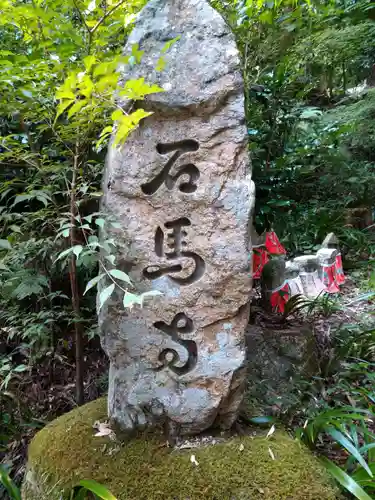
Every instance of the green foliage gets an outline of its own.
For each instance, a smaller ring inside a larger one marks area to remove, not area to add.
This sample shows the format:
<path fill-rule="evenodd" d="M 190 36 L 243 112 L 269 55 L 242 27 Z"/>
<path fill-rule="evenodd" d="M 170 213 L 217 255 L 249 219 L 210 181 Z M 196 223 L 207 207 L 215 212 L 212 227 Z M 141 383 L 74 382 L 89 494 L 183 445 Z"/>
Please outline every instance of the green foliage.
<path fill-rule="evenodd" d="M 110 493 L 110 491 L 102 485 L 92 480 L 83 480 L 79 483 L 81 487 L 78 492 L 73 498 L 77 500 L 84 500 L 86 497 L 86 493 L 89 492 L 93 493 L 95 497 L 100 499 L 107 500 L 116 500 L 116 497 Z"/>
<path fill-rule="evenodd" d="M 21 493 L 19 489 L 9 476 L 9 475 L 6 470 L 5 467 L 0 464 L 0 484 L 2 484 L 5 488 L 9 496 L 10 500 L 21 500 Z"/>
<path fill-rule="evenodd" d="M 70 493 L 65 494 L 66 500 L 83 500 L 93 497 L 88 493 L 92 493 L 95 499 L 110 500 L 117 500 L 105 486 L 92 480 L 81 480 L 78 487 L 73 488 Z M 22 500 L 21 495 L 21 491 L 10 477 L 4 466 L 0 465 L 0 484 L 2 484 L 8 493 L 10 500 Z"/>
<path fill-rule="evenodd" d="M 341 309 L 337 299 L 333 298 L 328 294 L 320 294 L 314 299 L 310 299 L 300 294 L 296 294 L 289 299 L 285 305 L 285 308 L 283 314 L 283 320 L 286 320 L 288 317 L 297 313 L 304 313 L 306 316 L 319 315 L 326 317 L 330 316 Z"/>
<path fill-rule="evenodd" d="M 77 402 L 81 404 L 84 398 L 82 337 L 86 334 L 91 337 L 96 323 L 95 297 L 92 283 L 111 287 L 111 291 L 124 294 L 124 307 L 141 305 L 152 292 L 137 293 L 124 271 L 115 266 L 116 234 L 110 234 L 118 226 L 118 222 L 106 219 L 97 209 L 101 194 L 101 179 L 105 157 L 112 131 L 115 145 L 121 146 L 129 134 L 149 113 L 142 110 L 141 102 L 145 96 L 164 90 L 142 78 L 125 82 L 119 99 L 114 97 L 119 79 L 118 66 L 139 64 L 143 53 L 135 44 L 129 54 L 123 54 L 123 46 L 138 11 L 145 4 L 145 0 L 130 0 L 126 2 L 94 2 L 87 0 L 41 0 L 26 3 L 21 0 L 4 0 L 0 5 L 0 88 L 2 95 L 0 106 L 0 306 L 0 336 L 7 350 L 0 357 L 0 412 L 8 405 L 8 396 L 19 383 L 23 370 L 29 372 L 48 356 L 52 365 L 58 343 L 74 333 L 76 342 Z M 10 434 L 22 426 L 23 422 L 15 422 L 8 426 Z M 168 50 L 175 40 L 169 40 L 162 56 L 168 58 Z M 98 231 L 109 233 L 99 244 Z M 131 100 L 138 100 L 137 110 L 132 108 Z"/>
<path fill-rule="evenodd" d="M 346 463 L 340 468 L 327 459 L 324 462 L 329 472 L 349 491 L 357 498 L 369 498 L 375 491 L 374 468 L 375 458 L 375 436 L 373 430 L 373 417 L 375 413 L 375 369 L 373 345 L 374 341 L 373 331 L 353 325 L 336 332 L 335 338 L 330 357 L 322 368 L 322 378 L 310 384 L 309 391 L 314 393 L 314 406 L 303 409 L 306 419 L 303 426 L 297 430 L 297 435 L 300 440 L 313 449 L 339 449 L 347 456 Z"/>
<path fill-rule="evenodd" d="M 332 475 L 348 492 L 352 493 L 353 496 L 359 500 L 371 500 L 372 498 L 361 488 L 360 483 L 356 481 L 344 471 L 329 460 L 323 457 L 322 462 L 326 467 L 327 469 Z"/>
<path fill-rule="evenodd" d="M 354 207 L 373 208 L 375 179 L 372 130 L 372 89 L 362 103 L 354 104 L 344 99 L 346 91 L 371 76 L 371 69 L 375 61 L 375 39 L 374 4 L 368 0 L 349 3 L 340 1 L 334 2 L 280 0 L 276 2 L 260 2 L 238 0 L 230 3 L 221 1 L 214 2 L 232 26 L 242 53 L 248 130 L 256 193 L 255 222 L 259 232 L 273 228 L 286 246 L 289 254 L 310 253 L 329 231 L 335 230 L 343 244 L 357 253 L 366 252 L 371 255 L 375 246 L 372 234 L 347 227 L 347 209 Z M 333 119 L 342 112 L 342 119 Z"/>

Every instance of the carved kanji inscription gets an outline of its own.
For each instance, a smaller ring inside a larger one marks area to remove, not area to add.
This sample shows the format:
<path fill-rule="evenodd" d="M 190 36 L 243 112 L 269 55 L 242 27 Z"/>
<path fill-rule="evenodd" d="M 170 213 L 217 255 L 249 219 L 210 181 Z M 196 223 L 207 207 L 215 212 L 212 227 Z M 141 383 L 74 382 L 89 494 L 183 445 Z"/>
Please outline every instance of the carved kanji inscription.
<path fill-rule="evenodd" d="M 154 322 L 154 327 L 170 336 L 173 341 L 178 343 L 186 349 L 188 357 L 187 361 L 182 366 L 178 366 L 180 362 L 180 357 L 176 350 L 169 348 L 163 350 L 159 356 L 159 361 L 163 364 L 157 368 L 159 370 L 167 367 L 179 376 L 187 373 L 193 369 L 197 362 L 197 347 L 196 342 L 188 339 L 182 339 L 180 335 L 192 333 L 194 329 L 193 321 L 184 313 L 177 313 L 173 319 L 170 325 L 162 321 Z"/>
<path fill-rule="evenodd" d="M 187 236 L 187 232 L 183 228 L 191 225 L 190 219 L 184 218 L 178 219 L 165 223 L 166 230 L 171 230 L 166 236 L 162 228 L 158 227 L 155 234 L 155 252 L 158 257 L 162 257 L 175 262 L 169 266 L 159 266 L 155 265 L 147 267 L 143 272 L 145 278 L 152 280 L 167 274 L 171 280 L 182 286 L 191 284 L 199 280 L 203 275 L 205 271 L 205 262 L 197 253 L 184 250 L 187 244 L 184 238 Z M 194 263 L 194 270 L 187 276 L 178 276 L 178 274 L 184 271 L 183 264 L 178 261 L 182 258 L 186 258 L 191 259 Z M 163 251 L 165 246 L 172 250 L 168 252 Z"/>
<path fill-rule="evenodd" d="M 164 183 L 169 190 L 172 190 L 179 179 L 183 176 L 188 176 L 188 182 L 182 182 L 179 186 L 179 190 L 184 193 L 193 193 L 197 188 L 197 182 L 200 176 L 200 173 L 197 167 L 191 163 L 180 165 L 175 175 L 171 175 L 170 172 L 172 168 L 177 161 L 184 153 L 196 151 L 199 149 L 199 145 L 197 141 L 193 140 L 182 140 L 184 141 L 169 143 L 159 143 L 156 148 L 159 154 L 166 155 L 174 151 L 174 153 L 167 162 L 161 172 L 157 175 L 149 182 L 141 186 L 143 193 L 147 195 L 154 195 Z"/>

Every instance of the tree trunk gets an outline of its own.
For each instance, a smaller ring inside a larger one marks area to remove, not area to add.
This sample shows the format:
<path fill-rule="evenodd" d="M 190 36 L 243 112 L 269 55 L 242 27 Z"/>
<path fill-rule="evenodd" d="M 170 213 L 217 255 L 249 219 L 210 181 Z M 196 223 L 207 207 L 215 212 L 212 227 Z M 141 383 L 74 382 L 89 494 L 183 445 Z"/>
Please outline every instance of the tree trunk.
<path fill-rule="evenodd" d="M 70 258 L 69 271 L 72 297 L 71 298 L 74 316 L 75 338 L 75 351 L 76 373 L 76 403 L 81 406 L 84 402 L 84 393 L 83 374 L 84 370 L 83 363 L 83 335 L 82 326 L 80 322 L 80 314 L 79 291 L 77 276 L 76 255 L 72 254 Z M 71 186 L 70 201 L 71 223 L 72 227 L 70 229 L 70 244 L 72 248 L 77 243 L 76 230 L 76 220 L 75 218 L 77 214 L 76 191 L 76 186 L 78 166 L 78 157 L 77 146 L 74 158 L 73 173 Z"/>

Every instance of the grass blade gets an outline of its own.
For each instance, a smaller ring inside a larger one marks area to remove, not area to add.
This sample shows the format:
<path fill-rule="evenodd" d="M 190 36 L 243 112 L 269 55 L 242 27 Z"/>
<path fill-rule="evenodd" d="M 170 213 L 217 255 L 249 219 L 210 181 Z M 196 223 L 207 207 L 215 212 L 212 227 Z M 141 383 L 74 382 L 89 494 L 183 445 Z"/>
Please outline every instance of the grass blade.
<path fill-rule="evenodd" d="M 21 500 L 21 494 L 19 489 L 9 476 L 7 472 L 4 468 L 0 466 L 0 481 L 3 485 L 7 491 L 11 500 Z"/>
<path fill-rule="evenodd" d="M 366 470 L 361 467 L 359 467 L 356 471 L 352 473 L 352 479 L 356 481 L 361 484 L 371 483 L 374 490 L 375 488 L 375 481 L 368 474 Z M 375 473 L 375 463 L 371 464 L 369 464 L 370 468 L 371 469 L 373 474 Z"/>
<path fill-rule="evenodd" d="M 360 464 L 368 473 L 371 478 L 373 475 L 365 459 L 361 455 L 357 448 L 338 430 L 332 427 L 327 427 L 326 431 L 329 435 L 344 447 Z"/>
<path fill-rule="evenodd" d="M 82 480 L 78 485 L 82 486 L 93 493 L 97 496 L 103 500 L 117 500 L 115 496 L 104 486 L 100 484 L 93 480 Z"/>
<path fill-rule="evenodd" d="M 360 486 L 360 485 L 345 472 L 332 462 L 326 458 L 322 458 L 321 461 L 325 466 L 328 471 L 344 488 L 355 496 L 359 500 L 373 500 Z"/>

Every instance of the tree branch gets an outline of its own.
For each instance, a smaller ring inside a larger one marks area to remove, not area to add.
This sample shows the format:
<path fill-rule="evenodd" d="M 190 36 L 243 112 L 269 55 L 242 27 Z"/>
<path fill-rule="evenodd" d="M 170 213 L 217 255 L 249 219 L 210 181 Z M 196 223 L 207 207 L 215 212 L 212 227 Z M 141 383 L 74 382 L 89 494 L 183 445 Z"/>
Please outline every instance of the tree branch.
<path fill-rule="evenodd" d="M 99 27 L 105 20 L 108 16 L 109 16 L 119 7 L 126 2 L 126 0 L 122 0 L 119 2 L 108 11 L 104 14 L 104 15 L 96 24 L 90 31 L 91 34 L 94 34 Z"/>
<path fill-rule="evenodd" d="M 74 5 L 77 11 L 82 23 L 87 31 L 90 37 L 91 37 L 91 31 L 88 25 L 87 24 L 85 19 L 80 9 L 76 0 L 73 0 Z"/>

